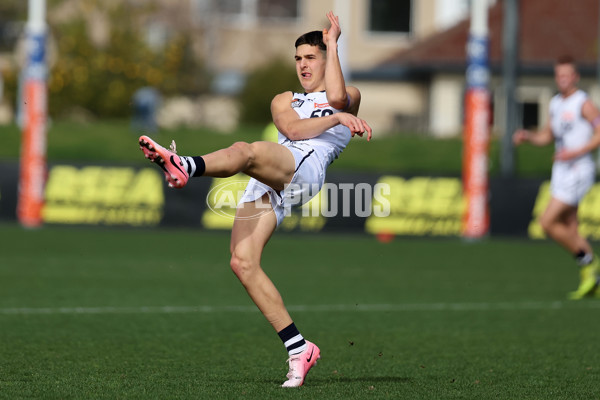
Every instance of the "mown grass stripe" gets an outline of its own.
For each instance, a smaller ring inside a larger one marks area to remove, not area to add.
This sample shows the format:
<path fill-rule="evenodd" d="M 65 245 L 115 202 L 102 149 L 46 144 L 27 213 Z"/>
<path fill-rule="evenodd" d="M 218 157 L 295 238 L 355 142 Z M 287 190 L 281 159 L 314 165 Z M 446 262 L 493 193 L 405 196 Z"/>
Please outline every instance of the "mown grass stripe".
<path fill-rule="evenodd" d="M 288 311 L 297 312 L 399 312 L 424 311 L 507 311 L 532 310 L 584 309 L 593 309 L 600 308 L 600 300 L 590 300 L 576 302 L 558 301 L 544 302 L 538 301 L 522 302 L 438 303 L 378 304 L 361 304 L 351 305 L 347 304 L 313 305 L 292 305 L 288 307 Z M 4 315 L 67 314 L 166 314 L 189 313 L 220 313 L 224 312 L 239 313 L 249 313 L 258 312 L 257 307 L 240 305 L 228 306 L 215 306 L 205 305 L 203 306 L 156 306 L 122 307 L 107 306 L 103 307 L 26 307 L 0 308 L 0 314 Z"/>

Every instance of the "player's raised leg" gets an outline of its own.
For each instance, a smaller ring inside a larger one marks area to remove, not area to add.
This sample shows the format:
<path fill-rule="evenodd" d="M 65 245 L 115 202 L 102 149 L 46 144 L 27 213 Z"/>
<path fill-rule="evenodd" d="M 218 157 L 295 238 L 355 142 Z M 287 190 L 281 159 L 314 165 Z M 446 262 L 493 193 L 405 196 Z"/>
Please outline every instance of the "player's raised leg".
<path fill-rule="evenodd" d="M 163 170 L 170 187 L 181 188 L 186 184 L 190 176 L 228 177 L 242 172 L 262 182 L 279 191 L 284 189 L 285 184 L 290 182 L 295 171 L 295 160 L 289 149 L 277 143 L 260 141 L 251 143 L 237 142 L 229 147 L 201 156 L 177 156 L 174 140 L 171 145 L 171 151 L 165 148 L 146 136 L 140 136 L 139 141 L 140 147 L 146 158 L 160 166 Z"/>
<path fill-rule="evenodd" d="M 295 160 L 290 150 L 282 145 L 271 142 L 260 141 L 251 143 L 237 142 L 231 146 L 202 156 L 205 163 L 205 170 L 204 175 L 215 177 L 227 177 L 242 172 L 279 191 L 284 189 L 285 184 L 291 182 L 295 169 Z"/>

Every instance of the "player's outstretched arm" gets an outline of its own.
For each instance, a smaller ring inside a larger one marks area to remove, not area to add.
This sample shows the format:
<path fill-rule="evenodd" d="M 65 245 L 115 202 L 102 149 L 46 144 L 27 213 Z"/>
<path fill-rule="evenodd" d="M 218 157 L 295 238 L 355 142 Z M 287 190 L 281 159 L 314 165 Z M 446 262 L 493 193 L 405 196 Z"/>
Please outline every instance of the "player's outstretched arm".
<path fill-rule="evenodd" d="M 329 105 L 336 109 L 346 111 L 355 118 L 348 118 L 340 116 L 345 121 L 339 122 L 350 128 L 352 135 L 358 134 L 361 137 L 365 132 L 369 133 L 367 137 L 370 141 L 372 134 L 372 130 L 365 121 L 357 117 L 361 99 L 360 91 L 356 88 L 351 86 L 346 86 L 339 59 L 337 42 L 341 34 L 341 28 L 339 22 L 339 17 L 335 15 L 331 11 L 326 14 L 330 24 L 329 29 L 323 29 L 323 40 L 327 47 L 325 75 L 325 83 L 326 93 Z"/>
<path fill-rule="evenodd" d="M 350 108 L 352 100 L 352 96 L 348 96 L 348 94 L 339 59 L 337 42 L 341 34 L 341 30 L 339 22 L 339 17 L 334 15 L 331 11 L 326 14 L 330 24 L 329 29 L 323 29 L 323 40 L 327 48 L 326 55 L 325 80 L 325 86 L 328 103 L 334 108 L 340 110 L 346 110 Z"/>
<path fill-rule="evenodd" d="M 275 96 L 271 103 L 271 111 L 273 121 L 279 132 L 291 140 L 296 140 L 309 139 L 319 135 L 328 129 L 340 123 L 335 114 L 317 118 L 311 118 L 301 119 L 291 106 L 293 98 L 292 92 L 285 92 Z"/>
<path fill-rule="evenodd" d="M 357 135 L 362 136 L 366 131 L 368 140 L 370 140 L 372 133 L 370 126 L 363 120 L 347 112 L 341 112 L 317 118 L 311 118 L 301 119 L 291 106 L 293 96 L 291 92 L 285 92 L 276 96 L 271 103 L 271 109 L 273 121 L 279 132 L 291 140 L 297 140 L 308 139 L 319 135 L 326 130 L 339 124 L 346 126 L 350 129 L 352 136 Z"/>
<path fill-rule="evenodd" d="M 519 145 L 525 142 L 528 142 L 536 146 L 544 146 L 550 144 L 553 140 L 553 136 L 550 125 L 550 122 L 548 121 L 545 126 L 541 129 L 535 132 L 528 130 L 520 129 L 515 132 L 513 136 L 513 142 L 515 145 Z"/>

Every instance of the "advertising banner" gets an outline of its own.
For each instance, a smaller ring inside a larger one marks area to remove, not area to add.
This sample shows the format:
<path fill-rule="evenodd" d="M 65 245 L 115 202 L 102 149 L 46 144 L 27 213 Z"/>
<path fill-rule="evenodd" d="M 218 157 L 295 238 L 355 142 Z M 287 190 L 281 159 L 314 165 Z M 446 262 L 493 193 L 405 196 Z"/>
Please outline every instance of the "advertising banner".
<path fill-rule="evenodd" d="M 54 224 L 85 225 L 159 226 L 162 220 L 165 208 L 165 199 L 163 187 L 163 178 L 152 168 L 89 166 L 78 167 L 70 165 L 56 165 L 50 169 L 45 192 L 45 202 L 42 208 L 42 218 L 44 223 Z"/>
<path fill-rule="evenodd" d="M 169 189 L 160 170 L 152 166 L 144 167 L 128 165 L 86 165 L 56 164 L 50 166 L 43 194 L 44 203 L 41 209 L 41 223 L 55 225 L 74 225 L 153 228 L 158 227 L 185 227 L 212 230 L 231 230 L 237 205 L 249 178 L 242 174 L 229 178 L 215 179 L 208 178 L 192 179 L 184 189 Z M 464 218 L 468 204 L 460 177 L 412 176 L 369 174 L 352 174 L 331 172 L 322 190 L 307 203 L 300 207 L 291 208 L 278 229 L 283 232 L 354 232 L 380 236 L 433 237 L 461 237 Z M 516 179 L 492 178 L 489 182 L 490 225 L 489 232 L 492 236 L 514 236 L 545 239 L 538 220 L 549 199 L 549 181 L 542 179 Z M 0 222 L 17 222 L 17 200 L 19 172 L 18 163 L 0 163 Z M 596 183 L 581 204 L 579 210 L 580 232 L 592 240 L 600 240 L 600 183 Z"/>
<path fill-rule="evenodd" d="M 579 231 L 581 235 L 591 240 L 600 240 L 600 183 L 596 183 L 585 196 L 579 206 L 578 213 Z M 528 236 L 533 239 L 545 239 L 546 237 L 539 223 L 539 218 L 547 206 L 551 196 L 550 191 L 550 180 L 541 183 L 533 205 L 528 226 Z"/>

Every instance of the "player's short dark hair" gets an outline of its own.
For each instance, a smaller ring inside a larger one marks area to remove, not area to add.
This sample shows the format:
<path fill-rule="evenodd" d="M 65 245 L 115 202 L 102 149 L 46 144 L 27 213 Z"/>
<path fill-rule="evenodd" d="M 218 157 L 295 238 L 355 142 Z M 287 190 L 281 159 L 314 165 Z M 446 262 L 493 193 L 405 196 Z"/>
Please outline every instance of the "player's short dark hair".
<path fill-rule="evenodd" d="M 295 43 L 295 47 L 297 48 L 302 45 L 318 46 L 321 51 L 326 51 L 327 47 L 323 41 L 323 31 L 313 31 L 306 33 L 302 35 L 297 39 Z"/>
<path fill-rule="evenodd" d="M 562 55 L 556 58 L 556 62 L 555 63 L 556 65 L 571 64 L 574 66 L 576 66 L 575 58 L 573 56 L 565 54 L 566 55 Z"/>

